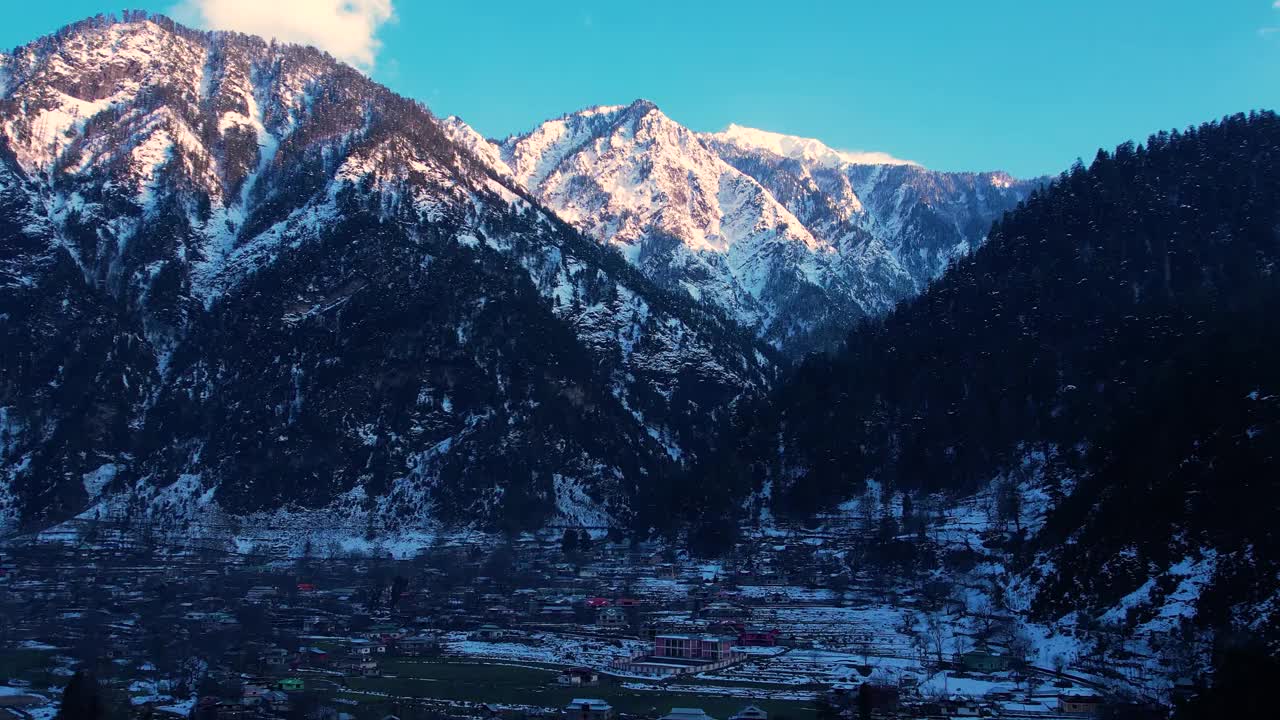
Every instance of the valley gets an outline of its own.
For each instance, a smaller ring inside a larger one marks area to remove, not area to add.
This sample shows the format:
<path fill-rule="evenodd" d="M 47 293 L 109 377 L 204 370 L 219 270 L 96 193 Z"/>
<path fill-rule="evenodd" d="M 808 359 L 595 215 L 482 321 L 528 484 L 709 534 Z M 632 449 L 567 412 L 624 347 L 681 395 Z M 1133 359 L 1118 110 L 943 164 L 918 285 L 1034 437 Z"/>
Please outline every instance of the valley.
<path fill-rule="evenodd" d="M 234 554 L 210 541 L 197 549 L 101 525 L 92 545 L 32 545 L 4 555 L 5 654 L 28 653 L 27 669 L 9 673 L 39 697 L 84 654 L 106 647 L 110 661 L 99 672 L 115 701 L 179 716 L 201 704 L 240 705 L 248 692 L 277 687 L 291 706 L 327 706 L 358 717 L 539 717 L 572 707 L 573 698 L 599 698 L 630 717 L 658 717 L 673 707 L 698 707 L 719 718 L 754 705 L 776 718 L 819 719 L 873 701 L 878 717 L 946 717 L 962 711 L 1009 718 L 1064 718 L 1063 697 L 1129 709 L 1166 704 L 1181 690 L 1178 666 L 1154 648 L 1162 633 L 1115 643 L 1121 627 L 1081 627 L 1071 618 L 1036 623 L 1017 603 L 1016 581 L 1001 567 L 1004 554 L 983 549 L 998 532 L 980 507 L 940 519 L 916 546 L 943 561 L 935 570 L 904 572 L 852 560 L 877 530 L 859 528 L 856 517 L 821 528 L 743 529 L 746 540 L 722 561 L 694 560 L 667 546 L 611 541 L 577 529 L 514 538 L 442 536 L 411 556 L 333 548 L 288 558 L 261 540 Z M 699 670 L 699 661 L 664 660 L 663 638 L 722 638 L 731 655 L 713 669 Z M 1181 598 L 1169 597 L 1156 611 L 1176 614 Z M 961 570 L 955 555 L 972 555 Z M 27 708 L 39 718 L 41 703 Z"/>
<path fill-rule="evenodd" d="M 949 720 L 953 718 L 1169 720 L 1264 716 L 1280 652 L 1280 315 L 1280 115 L 1254 109 L 1115 143 L 1049 177 L 934 169 L 884 152 L 843 150 L 808 136 L 777 133 L 660 107 L 628 83 L 623 104 L 572 103 L 496 139 L 374 79 L 375 40 L 354 55 L 244 31 L 198 29 L 146 10 L 84 18 L 0 54 L 0 716 L 26 720 L 525 720 Z M 334 28 L 370 9 L 341 2 Z M 929 128 L 962 118 L 931 112 L 912 122 Z M 391 0 L 376 0 L 377 26 L 394 18 Z M 310 23 L 324 7 L 314 2 L 290 19 Z"/>

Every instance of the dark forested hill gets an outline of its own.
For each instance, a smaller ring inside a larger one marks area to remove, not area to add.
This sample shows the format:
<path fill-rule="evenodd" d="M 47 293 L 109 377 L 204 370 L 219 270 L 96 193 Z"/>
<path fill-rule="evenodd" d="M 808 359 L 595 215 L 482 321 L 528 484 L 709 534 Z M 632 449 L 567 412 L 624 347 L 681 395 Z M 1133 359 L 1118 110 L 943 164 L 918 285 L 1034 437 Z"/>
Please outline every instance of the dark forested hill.
<path fill-rule="evenodd" d="M 1280 118 L 1268 112 L 1234 116 L 1185 132 L 1159 133 L 1140 146 L 1130 143 L 1073 168 L 996 224 L 985 247 L 954 264 L 936 285 L 883 320 L 852 333 L 843 352 L 808 362 L 764 404 L 743 415 L 741 435 L 726 445 L 710 476 L 739 493 L 771 497 L 775 510 L 804 516 L 853 496 L 869 478 L 906 493 L 977 491 L 1033 453 L 1049 458 L 1045 475 L 1058 506 L 1027 550 L 1052 552 L 1058 568 L 1045 579 L 1065 608 L 1075 592 L 1113 597 L 1134 589 L 1149 567 L 1195 552 L 1214 552 L 1222 588 L 1233 567 L 1257 578 L 1255 564 L 1278 556 L 1271 515 L 1280 504 L 1276 453 L 1280 446 L 1280 327 L 1274 311 L 1280 296 Z M 1232 593 L 1264 591 L 1243 578 Z M 730 490 L 706 491 L 722 499 Z"/>

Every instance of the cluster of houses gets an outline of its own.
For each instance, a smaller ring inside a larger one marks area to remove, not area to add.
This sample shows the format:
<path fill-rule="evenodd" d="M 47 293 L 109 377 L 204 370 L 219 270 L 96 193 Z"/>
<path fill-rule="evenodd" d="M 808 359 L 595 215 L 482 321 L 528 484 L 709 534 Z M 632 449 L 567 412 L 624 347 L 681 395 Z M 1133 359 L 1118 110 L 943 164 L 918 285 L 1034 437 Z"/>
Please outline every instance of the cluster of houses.
<path fill-rule="evenodd" d="M 615 720 L 619 716 L 612 705 L 603 699 L 593 698 L 574 699 L 564 707 L 562 717 L 566 720 Z M 658 720 L 718 720 L 699 708 L 673 707 L 670 712 L 661 716 Z M 768 720 L 768 713 L 755 706 L 746 706 L 727 720 Z"/>
<path fill-rule="evenodd" d="M 100 639 L 103 655 L 121 666 L 138 665 L 153 652 L 156 626 L 178 655 L 200 637 L 226 637 L 224 654 L 211 662 L 210 672 L 230 680 L 221 693 L 198 699 L 201 720 L 286 714 L 306 685 L 302 677 L 358 678 L 382 675 L 390 657 L 433 657 L 443 653 L 445 632 L 455 652 L 460 636 L 479 643 L 533 644 L 539 636 L 565 631 L 616 644 L 618 657 L 568 658 L 582 665 L 565 669 L 555 681 L 567 688 L 600 687 L 602 672 L 624 677 L 665 678 L 723 670 L 747 659 L 745 647 L 799 646 L 794 627 L 773 628 L 767 605 L 794 602 L 782 587 L 802 575 L 807 583 L 822 582 L 821 553 L 808 546 L 782 547 L 712 578 L 689 563 L 675 563 L 665 554 L 653 553 L 636 562 L 600 563 L 593 570 L 546 559 L 522 560 L 523 580 L 487 575 L 478 553 L 469 554 L 459 567 L 446 570 L 387 562 L 381 574 L 358 560 L 323 563 L 295 574 L 272 566 L 228 569 L 223 562 L 190 565 L 131 563 L 116 571 L 89 571 L 75 587 L 63 578 L 7 573 L 5 584 L 24 598 L 39 601 L 67 615 L 109 617 Z M 59 618 L 52 628 L 19 619 L 10 630 L 14 641 L 41 641 L 64 647 L 84 642 L 90 632 Z M 983 647 L 956 657 L 954 667 L 974 674 L 1007 673 L 1015 662 L 1009 655 Z M 607 701 L 588 698 L 563 708 L 567 720 L 610 720 L 617 715 Z M 1056 709 L 1063 714 L 1086 715 L 1097 711 L 1101 698 L 1084 691 L 1061 695 Z M 902 688 L 876 688 L 876 703 L 887 708 L 915 702 L 918 695 Z M 858 717 L 857 690 L 836 688 L 829 699 L 847 717 Z M 980 703 L 950 699 L 935 710 L 959 717 L 989 710 Z M 697 708 L 674 708 L 663 720 L 714 720 Z M 772 595 L 740 592 L 734 582 L 779 586 Z M 392 579 L 400 571 L 414 578 L 390 600 Z M 758 708 L 746 708 L 728 720 L 768 720 Z M 637 637 L 650 643 L 644 652 L 631 654 Z M 599 548 L 600 556 L 625 552 L 611 545 Z M 653 592 L 652 587 L 679 588 L 674 592 Z M 913 711 L 934 711 L 915 703 Z"/>
<path fill-rule="evenodd" d="M 856 684 L 837 684 L 823 695 L 822 701 L 833 716 L 849 720 L 856 720 L 869 708 L 875 717 L 908 717 L 918 720 L 954 720 L 958 718 L 1009 717 L 1001 708 L 1002 703 L 1019 701 L 1012 693 L 990 693 L 981 698 L 958 696 L 925 699 L 914 693 L 909 680 L 896 686 L 876 683 Z M 1105 706 L 1105 699 L 1095 691 L 1079 687 L 1060 690 L 1056 697 L 1045 698 L 1036 709 L 1026 708 L 1012 715 L 1023 720 L 1038 718 L 1045 720 L 1057 720 L 1061 718 L 1086 718 L 1099 715 Z M 1149 717 L 1142 713 L 1124 717 Z"/>

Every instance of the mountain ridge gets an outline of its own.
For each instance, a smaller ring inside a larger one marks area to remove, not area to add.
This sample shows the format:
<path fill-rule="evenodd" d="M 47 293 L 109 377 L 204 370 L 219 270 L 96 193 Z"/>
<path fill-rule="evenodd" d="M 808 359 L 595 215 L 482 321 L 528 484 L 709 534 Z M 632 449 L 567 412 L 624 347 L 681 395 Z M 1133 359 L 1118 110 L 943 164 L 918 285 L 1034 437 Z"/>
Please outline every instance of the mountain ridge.
<path fill-rule="evenodd" d="M 1004 586 L 1020 592 L 1018 609 L 1054 619 L 1075 611 L 1130 632 L 1237 628 L 1274 634 L 1279 624 L 1274 581 L 1279 555 L 1269 511 L 1280 497 L 1275 469 L 1278 432 L 1275 359 L 1280 333 L 1272 308 L 1280 291 L 1273 268 L 1280 254 L 1280 120 L 1273 112 L 1253 112 L 1100 152 L 1088 168 L 1079 163 L 993 226 L 990 243 L 953 264 L 937 283 L 881 320 L 852 331 L 842 352 L 811 359 L 738 418 L 741 435 L 728 435 L 697 473 L 716 478 L 714 492 L 691 491 L 708 527 L 735 527 L 725 516 L 737 509 L 819 522 L 865 492 L 897 497 L 903 525 L 914 519 L 907 507 L 945 507 L 963 497 L 986 496 L 995 528 L 982 543 Z M 1043 508 L 1034 524 L 1023 521 L 1025 505 Z"/>
<path fill-rule="evenodd" d="M 582 237 L 449 138 L 434 115 L 319 52 L 232 33 L 197 33 L 161 17 L 133 14 L 84 21 L 20 49 L 3 63 L 9 89 L 0 102 L 0 205 L 17 238 L 0 259 L 0 329 L 5 336 L 0 384 L 0 458 L 7 525 L 37 526 L 119 510 L 183 525 L 223 510 L 239 515 L 280 507 L 321 508 L 378 524 L 467 523 L 515 528 L 586 513 L 626 527 L 630 500 L 651 475 L 669 473 L 700 451 L 717 416 L 766 384 L 774 369 L 758 345 L 724 320 L 653 286 L 616 256 Z"/>
<path fill-rule="evenodd" d="M 272 43 L 245 34 L 191 31 L 161 16 L 128 12 L 123 19 L 93 17 L 26 45 L 0 60 L 0 209 L 15 241 L 0 259 L 0 307 L 7 369 L 0 377 L 0 466 L 6 522 L 28 526 L 117 511 L 187 523 L 209 513 L 329 508 L 335 515 L 394 525 L 467 521 L 509 528 L 589 516 L 596 525 L 640 523 L 632 504 L 655 477 L 678 476 L 709 447 L 717 422 L 769 385 L 781 365 L 918 287 L 879 237 L 819 238 L 762 182 L 710 150 L 708 137 L 676 124 L 649 101 L 577 111 L 497 145 L 455 119 L 444 120 L 317 50 Z M 464 278 L 471 291 L 444 296 L 426 277 L 448 283 Z M 390 387 L 416 398 L 408 404 L 386 395 Z M 614 190 L 643 188 L 645 202 Z M 629 182 L 603 188 L 609 172 Z M 404 308 L 432 322 L 421 328 Z"/>
<path fill-rule="evenodd" d="M 836 166 L 842 164 L 885 165 L 913 165 L 923 167 L 922 163 L 896 158 L 887 153 L 872 151 L 844 151 L 831 148 L 818 139 L 789 135 L 731 123 L 723 131 L 707 134 L 718 141 L 766 151 L 794 160 L 818 162 L 828 166 Z"/>
<path fill-rule="evenodd" d="M 926 286 L 952 260 L 980 244 L 991 221 L 1018 203 L 1039 181 L 1017 181 L 1003 173 L 938 173 L 879 154 L 841 154 L 814 140 L 757 131 L 803 150 L 798 158 L 779 156 L 769 144 L 734 144 L 735 134 L 694 132 L 669 119 L 652 101 L 641 99 L 627 105 L 594 106 L 550 120 L 530 131 L 500 140 L 488 140 L 455 116 L 446 123 L 455 140 L 485 157 L 497 173 L 511 177 L 585 234 L 618 249 L 651 280 L 718 308 L 791 357 L 832 347 L 845 328 L 860 318 L 876 317 Z M 816 173 L 836 178 L 823 187 L 813 181 Z M 858 195 L 865 192 L 875 203 L 866 208 Z M 909 201 L 892 197 L 898 190 L 911 193 Z M 815 205 L 828 209 L 826 215 L 812 213 Z M 805 195 L 795 197 L 796 186 L 804 186 Z"/>

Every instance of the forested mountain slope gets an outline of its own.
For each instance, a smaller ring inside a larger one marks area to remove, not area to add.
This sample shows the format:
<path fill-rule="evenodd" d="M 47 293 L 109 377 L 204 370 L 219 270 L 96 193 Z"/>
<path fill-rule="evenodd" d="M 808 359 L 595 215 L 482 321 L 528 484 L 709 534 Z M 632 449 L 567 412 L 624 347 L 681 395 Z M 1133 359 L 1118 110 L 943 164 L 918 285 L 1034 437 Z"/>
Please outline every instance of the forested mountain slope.
<path fill-rule="evenodd" d="M 720 414 L 767 384 L 772 366 L 749 335 L 686 298 L 661 291 L 616 255 L 576 232 L 450 139 L 431 113 L 315 50 L 235 34 L 194 32 L 163 18 L 131 13 L 121 22 L 104 16 L 79 23 L 0 58 L 0 527 L 40 527 L 76 516 L 126 515 L 182 525 L 220 515 L 324 509 L 326 522 L 414 526 L 434 522 L 514 529 L 551 521 L 627 524 L 632 500 L 652 478 L 669 474 L 704 448 Z"/>
<path fill-rule="evenodd" d="M 833 357 L 811 359 L 764 403 L 741 414 L 741 431 L 704 472 L 716 481 L 701 488 L 707 506 L 752 493 L 771 502 L 774 511 L 803 516 L 837 505 L 872 479 L 909 496 L 941 491 L 956 497 L 1016 474 L 1028 457 L 1042 458 L 1043 487 L 1056 506 L 1043 529 L 1018 546 L 1032 573 L 1042 580 L 1041 609 L 1102 606 L 1140 588 L 1155 570 L 1181 562 L 1203 562 L 1217 573 L 1207 595 L 1223 594 L 1214 611 L 1229 614 L 1238 602 L 1276 612 L 1274 574 L 1279 553 L 1273 516 L 1280 503 L 1280 322 L 1273 311 L 1280 296 L 1280 119 L 1266 111 L 1152 137 L 1143 145 L 1126 144 L 1070 170 L 995 225 L 986 246 L 959 260 L 925 294 L 850 335 L 845 350 Z"/>

